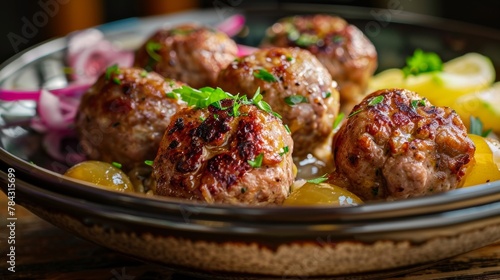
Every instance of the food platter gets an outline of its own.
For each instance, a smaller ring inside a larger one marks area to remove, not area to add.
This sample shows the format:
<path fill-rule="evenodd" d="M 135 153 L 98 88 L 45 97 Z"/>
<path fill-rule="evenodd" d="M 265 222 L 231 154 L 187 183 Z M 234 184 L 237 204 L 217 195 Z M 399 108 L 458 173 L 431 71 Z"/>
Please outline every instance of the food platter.
<path fill-rule="evenodd" d="M 6 192 L 8 167 L 16 171 L 16 201 L 40 217 L 89 241 L 148 262 L 158 263 L 170 268 L 197 275 L 249 279 L 293 279 L 299 277 L 314 279 L 386 277 L 406 270 L 413 269 L 487 245 L 500 238 L 500 181 L 426 197 L 393 202 L 371 203 L 354 207 L 337 208 L 325 207 L 239 207 L 223 205 L 209 205 L 188 201 L 106 191 L 70 180 L 59 175 L 76 160 L 68 156 L 58 161 L 49 157 L 41 145 L 43 136 L 26 128 L 36 111 L 34 103 L 28 102 L 2 103 L 2 121 L 0 163 L 2 167 L 2 190 Z M 371 15 L 370 9 L 324 5 L 308 5 L 286 4 L 278 10 L 267 7 L 255 7 L 231 11 L 243 14 L 247 18 L 248 36 L 235 38 L 238 43 L 253 46 L 257 45 L 266 28 L 279 18 L 287 15 L 322 12 L 340 15 L 363 30 L 373 42 L 379 53 L 379 70 L 401 66 L 405 57 L 418 47 L 439 53 L 445 60 L 470 51 L 480 51 L 491 58 L 497 70 L 500 65 L 500 58 L 494 53 L 500 42 L 498 31 L 477 28 L 471 25 L 400 12 L 392 14 L 391 21 L 381 21 Z M 1 88 L 36 89 L 40 83 L 35 71 L 47 61 L 56 63 L 61 61 L 66 47 L 66 37 L 43 43 L 17 55 L 3 64 L 0 70 Z M 162 26 L 191 21 L 214 25 L 225 18 L 216 10 L 202 10 L 166 16 L 128 20 L 98 27 L 108 39 L 125 48 L 136 48 L 149 33 Z M 68 151 L 78 148 L 69 138 L 64 147 Z M 373 258 L 383 254 L 385 259 Z"/>

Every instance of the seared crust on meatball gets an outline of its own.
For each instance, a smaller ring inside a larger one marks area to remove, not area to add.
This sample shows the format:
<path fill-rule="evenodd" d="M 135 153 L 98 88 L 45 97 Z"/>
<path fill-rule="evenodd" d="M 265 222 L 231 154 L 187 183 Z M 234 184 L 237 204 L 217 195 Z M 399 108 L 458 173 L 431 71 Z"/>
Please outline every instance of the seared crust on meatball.
<path fill-rule="evenodd" d="M 193 87 L 198 88 L 206 86 L 216 86 L 215 81 L 220 70 L 224 68 L 237 57 L 237 46 L 235 42 L 224 33 L 208 27 L 189 23 L 176 26 L 172 28 L 160 29 L 149 38 L 136 52 L 134 65 L 140 67 L 157 72 L 165 77 L 175 79 L 186 83 Z"/>
<path fill-rule="evenodd" d="M 185 102 L 172 98 L 167 97 L 167 93 L 184 84 L 173 80 L 167 81 L 157 73 L 146 71 L 140 68 L 117 68 L 110 67 L 82 97 L 78 110 L 75 124 L 82 145 L 89 158 L 109 162 L 119 162 L 126 171 L 138 164 L 144 164 L 144 161 L 154 159 L 162 137 L 172 115 L 185 106 Z"/>
<path fill-rule="evenodd" d="M 365 94 L 369 79 L 377 68 L 377 51 L 371 42 L 356 26 L 349 24 L 343 19 L 339 17 L 321 14 L 309 15 L 287 17 L 282 19 L 269 28 L 261 46 L 296 47 L 305 48 L 315 55 L 328 70 L 332 76 L 339 84 L 342 111 L 347 112 L 355 105 L 361 101 Z"/>
<path fill-rule="evenodd" d="M 339 110 L 339 98 L 335 83 L 326 69 L 309 51 L 298 48 L 269 48 L 256 51 L 251 55 L 235 60 L 225 69 L 220 72 L 217 83 L 223 89 L 230 92 L 245 94 L 251 98 L 259 87 L 264 100 L 270 104 L 274 111 L 280 114 L 283 118 L 283 122 L 289 126 L 295 144 L 294 155 L 299 156 L 305 155 L 325 143 L 332 130 L 332 124 Z"/>
<path fill-rule="evenodd" d="M 467 134 L 466 128 L 457 114 L 449 107 L 435 107 L 415 93 L 404 89 L 387 89 L 374 92 L 365 98 L 359 105 L 355 106 L 347 121 L 334 136 L 333 149 L 336 170 L 330 176 L 331 182 L 347 189 L 366 201 L 383 199 L 395 200 L 447 191 L 461 186 L 464 176 L 472 165 L 475 147 Z"/>
<path fill-rule="evenodd" d="M 204 201 L 209 203 L 250 204 L 256 205 L 281 204 L 289 194 L 289 189 L 294 180 L 293 163 L 291 155 L 293 148 L 293 142 L 280 119 L 251 105 L 239 105 L 237 117 L 234 113 L 235 100 L 227 99 L 221 102 L 223 109 L 219 109 L 213 106 L 203 109 L 186 108 L 177 113 L 165 133 L 153 165 L 153 179 L 156 185 L 154 192 L 158 195 Z M 258 164 L 260 158 L 262 163 Z"/>

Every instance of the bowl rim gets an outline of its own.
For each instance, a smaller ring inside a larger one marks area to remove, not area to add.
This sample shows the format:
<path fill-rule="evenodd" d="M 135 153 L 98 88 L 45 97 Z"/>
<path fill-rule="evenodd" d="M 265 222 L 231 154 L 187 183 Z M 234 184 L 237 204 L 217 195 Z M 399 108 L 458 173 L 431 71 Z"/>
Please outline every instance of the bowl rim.
<path fill-rule="evenodd" d="M 15 169 L 20 178 L 30 184 L 43 184 L 47 190 L 56 191 L 69 197 L 77 197 L 91 202 L 107 204 L 112 203 L 119 207 L 134 207 L 152 213 L 178 213 L 180 208 L 197 213 L 203 217 L 226 220 L 230 218 L 248 221 L 270 222 L 280 222 L 315 223 L 319 221 L 344 221 L 383 220 L 432 214 L 490 204 L 500 201 L 500 181 L 480 185 L 470 188 L 459 189 L 430 196 L 413 198 L 397 201 L 368 203 L 351 207 L 306 206 L 300 207 L 272 206 L 240 206 L 216 204 L 210 205 L 197 202 L 178 199 L 158 197 L 147 197 L 137 194 L 118 193 L 92 187 L 88 184 L 71 180 L 55 172 L 34 165 L 6 151 L 2 145 L 0 149 L 0 165 L 5 169 L 11 167 Z M 421 27 L 427 27 L 438 28 L 444 31 L 453 31 L 498 40 L 500 36 L 500 30 L 478 29 L 476 25 L 423 15 L 414 14 L 402 11 L 392 18 L 392 23 L 417 25 Z M 347 14 L 358 18 L 363 13 L 367 18 L 369 8 L 338 5 L 314 4 L 300 4 L 280 3 L 280 9 L 285 10 L 289 13 L 298 12 L 305 13 L 320 10 L 326 13 Z M 48 55 L 51 48 L 58 50 L 64 49 L 65 41 L 64 37 L 40 43 L 17 54 L 0 65 L 0 80 L 8 76 L 5 72 L 10 73 L 17 70 L 13 65 L 18 61 L 28 61 L 34 52 L 42 50 Z M 172 16 L 158 16 L 138 20 L 141 26 L 158 23 Z M 174 16 L 181 18 L 188 14 L 200 15 L 206 13 L 212 14 L 207 18 L 216 18 L 216 11 L 187 11 Z M 258 13 L 263 7 L 255 6 L 247 9 Z M 119 30 L 111 28 L 110 34 L 119 33 Z"/>

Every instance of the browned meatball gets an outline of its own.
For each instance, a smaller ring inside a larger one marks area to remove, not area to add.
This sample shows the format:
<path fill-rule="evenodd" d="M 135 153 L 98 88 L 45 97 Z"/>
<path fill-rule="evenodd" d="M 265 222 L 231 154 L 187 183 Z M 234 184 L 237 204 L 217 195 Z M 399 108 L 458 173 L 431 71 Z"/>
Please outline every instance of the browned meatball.
<path fill-rule="evenodd" d="M 475 146 L 468 136 L 466 129 L 458 115 L 449 107 L 435 107 L 415 93 L 404 89 L 387 89 L 374 92 L 366 97 L 359 105 L 355 106 L 347 121 L 334 136 L 333 149 L 336 170 L 331 176 L 331 182 L 351 191 L 366 201 L 383 199 L 394 200 L 427 195 L 457 188 L 463 183 L 464 176 L 472 165 L 475 150 Z"/>
<path fill-rule="evenodd" d="M 294 180 L 293 163 L 291 155 L 293 148 L 293 142 L 280 119 L 252 105 L 241 104 L 232 99 L 226 99 L 221 102 L 222 110 L 212 106 L 202 109 L 186 108 L 177 113 L 165 133 L 153 166 L 153 179 L 156 184 L 155 193 L 159 195 L 204 201 L 209 203 L 250 204 L 256 205 L 281 204 L 288 195 L 290 187 Z M 262 160 L 261 166 L 256 162 Z"/>
<path fill-rule="evenodd" d="M 364 98 L 369 79 L 377 68 L 377 52 L 370 40 L 355 26 L 347 23 L 344 19 L 334 16 L 319 14 L 315 15 L 308 15 L 288 17 L 282 19 L 269 28 L 261 46 L 275 46 L 284 47 L 288 46 L 305 48 L 314 54 L 329 71 L 333 79 L 339 83 L 342 112 L 347 112 Z"/>
<path fill-rule="evenodd" d="M 164 76 L 184 82 L 195 88 L 200 88 L 206 86 L 215 86 L 215 80 L 220 70 L 224 68 L 237 57 L 237 46 L 235 42 L 224 33 L 215 30 L 204 26 L 193 24 L 183 24 L 172 28 L 160 29 L 149 38 L 146 41 L 136 52 L 134 65 L 155 71 Z"/>
<path fill-rule="evenodd" d="M 139 68 L 126 68 L 110 67 L 82 97 L 76 120 L 76 126 L 83 148 L 90 158 L 104 161 L 121 163 L 125 171 L 131 168 L 136 164 L 142 164 L 146 160 L 154 159 L 162 137 L 172 115 L 185 106 L 185 102 L 169 97 L 165 94 L 179 87 L 183 84 L 173 80 L 167 81 L 157 73 L 149 72 Z"/>
<path fill-rule="evenodd" d="M 295 145 L 294 156 L 303 156 L 324 143 L 332 131 L 332 124 L 339 110 L 339 98 L 335 83 L 326 69 L 309 51 L 298 48 L 269 48 L 258 50 L 250 55 L 234 61 L 225 69 L 220 72 L 218 79 L 218 85 L 226 91 L 245 94 L 251 97 L 259 87 L 264 100 L 270 104 L 274 111 L 280 114 L 283 118 L 283 122 L 289 126 Z"/>

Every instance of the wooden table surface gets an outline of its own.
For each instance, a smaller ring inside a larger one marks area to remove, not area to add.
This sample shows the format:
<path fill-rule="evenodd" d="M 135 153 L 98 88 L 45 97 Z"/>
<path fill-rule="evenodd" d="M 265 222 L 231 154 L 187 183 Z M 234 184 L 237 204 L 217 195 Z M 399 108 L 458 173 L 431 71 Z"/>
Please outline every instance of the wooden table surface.
<path fill-rule="evenodd" d="M 146 264 L 98 246 L 74 236 L 67 232 L 58 228 L 39 218 L 21 206 L 16 204 L 16 252 L 15 274 L 7 270 L 8 266 L 6 260 L 8 231 L 5 230 L 7 218 L 7 197 L 0 191 L 0 217 L 2 221 L 0 233 L 0 279 L 87 279 L 126 280 L 158 280 L 163 279 L 182 280 L 195 278 L 174 273 L 156 265 Z M 500 242 L 491 245 L 436 264 L 426 269 L 393 278 L 390 280 L 403 279 L 415 280 L 428 279 L 439 279 L 443 280 L 462 279 L 500 279 Z"/>

